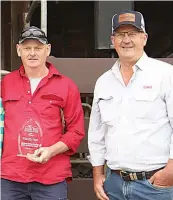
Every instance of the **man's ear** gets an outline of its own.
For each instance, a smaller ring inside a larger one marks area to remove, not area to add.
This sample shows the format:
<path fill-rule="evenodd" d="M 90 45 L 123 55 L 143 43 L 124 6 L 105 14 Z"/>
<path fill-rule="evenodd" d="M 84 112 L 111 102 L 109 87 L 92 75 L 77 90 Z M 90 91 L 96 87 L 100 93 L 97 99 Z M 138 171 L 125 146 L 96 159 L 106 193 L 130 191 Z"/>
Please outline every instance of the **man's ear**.
<path fill-rule="evenodd" d="M 49 56 L 51 51 L 51 44 L 47 44 L 47 56 Z"/>
<path fill-rule="evenodd" d="M 144 35 L 144 46 L 146 46 L 148 38 L 148 34 L 146 32 Z"/>
<path fill-rule="evenodd" d="M 112 35 L 110 39 L 111 39 L 112 44 L 114 47 L 114 36 Z"/>
<path fill-rule="evenodd" d="M 20 50 L 20 45 L 18 43 L 16 46 L 17 54 L 20 58 L 21 57 Z"/>

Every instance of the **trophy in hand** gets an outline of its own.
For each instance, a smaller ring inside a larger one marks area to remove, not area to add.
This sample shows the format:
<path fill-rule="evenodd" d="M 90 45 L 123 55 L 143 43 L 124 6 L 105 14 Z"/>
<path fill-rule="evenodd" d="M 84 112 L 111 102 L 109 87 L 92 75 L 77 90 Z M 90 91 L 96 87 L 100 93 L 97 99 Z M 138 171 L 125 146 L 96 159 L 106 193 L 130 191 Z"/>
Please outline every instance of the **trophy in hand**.
<path fill-rule="evenodd" d="M 26 157 L 27 153 L 33 154 L 35 150 L 41 147 L 42 145 L 42 130 L 40 124 L 36 121 L 32 119 L 29 119 L 24 123 L 20 132 L 18 136 L 18 149 L 19 153 L 18 156 L 21 156 Z"/>

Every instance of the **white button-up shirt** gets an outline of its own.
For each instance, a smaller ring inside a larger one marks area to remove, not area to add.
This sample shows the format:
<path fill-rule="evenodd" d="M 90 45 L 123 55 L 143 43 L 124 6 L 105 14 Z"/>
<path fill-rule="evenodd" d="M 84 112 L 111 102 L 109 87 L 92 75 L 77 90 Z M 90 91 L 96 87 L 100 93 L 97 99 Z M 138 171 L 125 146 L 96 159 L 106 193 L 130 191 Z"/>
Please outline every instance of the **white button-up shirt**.
<path fill-rule="evenodd" d="M 173 66 L 167 63 L 154 59 L 150 58 L 144 53 L 143 55 L 133 68 L 134 74 L 126 87 L 124 83 L 120 71 L 119 59 L 112 68 L 101 76 L 97 81 L 95 86 L 93 103 L 88 134 L 88 142 L 90 155 L 88 158 L 93 166 L 97 166 L 104 165 L 105 161 L 107 161 L 107 165 L 112 169 L 121 169 L 135 171 L 148 171 L 162 167 L 167 163 L 168 159 L 173 159 L 173 92 Z"/>

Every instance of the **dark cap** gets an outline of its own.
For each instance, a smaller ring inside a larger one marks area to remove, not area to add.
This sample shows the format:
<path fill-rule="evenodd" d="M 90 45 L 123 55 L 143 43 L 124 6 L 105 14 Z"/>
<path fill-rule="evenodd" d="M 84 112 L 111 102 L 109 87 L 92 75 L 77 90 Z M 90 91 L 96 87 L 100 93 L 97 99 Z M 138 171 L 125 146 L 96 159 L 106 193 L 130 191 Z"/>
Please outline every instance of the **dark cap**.
<path fill-rule="evenodd" d="M 131 25 L 135 26 L 135 27 L 144 32 L 146 32 L 145 29 L 145 25 L 143 15 L 139 12 L 131 10 L 125 10 L 118 14 L 115 14 L 112 18 L 112 33 L 119 27 L 122 25 L 129 25 L 127 24 Z"/>
<path fill-rule="evenodd" d="M 46 36 L 44 32 L 44 31 L 41 30 L 41 29 L 34 26 L 30 26 L 32 27 L 29 27 L 23 30 L 20 35 L 19 38 L 18 44 L 19 42 L 19 44 L 23 42 L 27 39 L 35 39 L 39 41 L 44 44 L 48 44 L 48 41 Z"/>

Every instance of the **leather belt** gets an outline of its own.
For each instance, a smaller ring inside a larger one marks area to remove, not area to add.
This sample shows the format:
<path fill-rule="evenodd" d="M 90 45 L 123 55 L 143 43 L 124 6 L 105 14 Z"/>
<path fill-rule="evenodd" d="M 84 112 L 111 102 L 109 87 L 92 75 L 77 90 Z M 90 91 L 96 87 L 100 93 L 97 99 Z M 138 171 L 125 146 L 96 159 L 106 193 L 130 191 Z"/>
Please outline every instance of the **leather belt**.
<path fill-rule="evenodd" d="M 161 169 L 157 169 L 152 171 L 144 172 L 145 171 L 141 172 L 132 172 L 120 170 L 111 170 L 112 173 L 115 173 L 121 176 L 124 181 L 128 181 L 141 180 L 149 179 L 158 171 L 164 168 L 159 168 Z"/>

